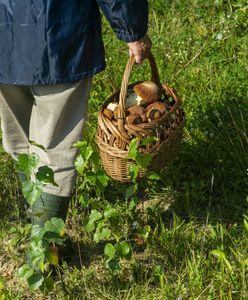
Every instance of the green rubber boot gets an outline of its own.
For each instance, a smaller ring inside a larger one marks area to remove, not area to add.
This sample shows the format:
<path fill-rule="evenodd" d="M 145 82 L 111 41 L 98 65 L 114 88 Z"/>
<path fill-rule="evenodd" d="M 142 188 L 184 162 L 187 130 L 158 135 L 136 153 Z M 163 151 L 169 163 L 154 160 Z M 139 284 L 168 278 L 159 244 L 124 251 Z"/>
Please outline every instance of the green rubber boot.
<path fill-rule="evenodd" d="M 32 207 L 32 224 L 35 225 L 39 224 L 37 225 L 43 226 L 47 220 L 49 220 L 53 217 L 62 218 L 65 222 L 69 204 L 71 197 L 66 197 L 55 195 L 50 194 L 43 192 L 39 199 L 35 201 L 35 202 Z"/>

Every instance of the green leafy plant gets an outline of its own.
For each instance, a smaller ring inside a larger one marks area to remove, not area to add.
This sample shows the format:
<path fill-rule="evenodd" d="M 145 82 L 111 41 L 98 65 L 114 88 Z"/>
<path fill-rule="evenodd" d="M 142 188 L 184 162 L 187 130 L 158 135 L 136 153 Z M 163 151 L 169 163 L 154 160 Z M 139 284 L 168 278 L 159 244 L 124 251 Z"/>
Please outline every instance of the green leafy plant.
<path fill-rule="evenodd" d="M 52 218 L 51 220 L 47 221 L 43 227 L 37 225 L 33 225 L 30 240 L 28 245 L 27 254 L 27 262 L 19 268 L 18 272 L 18 276 L 23 279 L 26 280 L 31 290 L 35 290 L 39 289 L 44 292 L 53 290 L 54 281 L 52 277 L 53 268 L 50 267 L 53 266 L 58 267 L 59 263 L 58 248 L 56 245 L 62 245 L 64 241 L 63 234 L 64 236 L 64 223 L 62 219 L 56 218 Z"/>
<path fill-rule="evenodd" d="M 148 145 L 153 144 L 157 141 L 157 137 L 149 137 L 142 139 L 142 140 L 138 138 L 133 139 L 130 143 L 128 153 L 128 158 L 133 160 L 135 162 L 130 166 L 129 171 L 129 173 L 133 183 L 137 184 L 138 174 L 141 169 L 145 169 L 146 173 L 146 179 L 155 180 L 161 180 L 160 176 L 154 172 L 148 170 L 149 164 L 150 164 L 152 159 L 152 155 L 150 154 L 143 153 L 138 149 L 142 149 L 142 147 Z"/>
<path fill-rule="evenodd" d="M 114 207 L 109 204 L 104 209 L 102 212 L 98 210 L 93 209 L 90 213 L 86 223 L 85 228 L 88 233 L 93 233 L 93 240 L 96 244 L 102 241 L 110 241 L 105 245 L 104 250 L 106 266 L 111 269 L 114 273 L 119 271 L 121 267 L 120 263 L 120 259 L 124 258 L 129 260 L 132 251 L 130 243 L 125 239 L 125 233 L 120 230 L 120 226 L 124 224 L 125 220 L 125 216 L 126 212 L 122 212 L 118 206 Z"/>
<path fill-rule="evenodd" d="M 54 281 L 52 277 L 52 267 L 58 267 L 59 261 L 58 249 L 57 245 L 62 245 L 64 241 L 64 229 L 65 225 L 63 220 L 59 218 L 53 218 L 45 222 L 44 226 L 34 225 L 32 227 L 26 254 L 27 258 L 27 262 L 19 268 L 18 275 L 21 279 L 26 280 L 31 290 L 35 290 L 39 289 L 44 292 L 51 291 L 54 285 Z M 43 187 L 49 183 L 57 186 L 56 181 L 55 183 L 53 170 L 47 166 L 37 167 L 39 163 L 39 157 L 33 153 L 29 155 L 21 154 L 18 158 L 18 168 L 25 174 L 26 178 L 22 183 L 22 188 L 23 194 L 29 205 L 32 206 L 38 198 L 42 196 Z"/>
<path fill-rule="evenodd" d="M 75 166 L 77 171 L 80 176 L 80 182 L 78 188 L 79 194 L 80 192 L 80 197 L 79 202 L 86 208 L 89 204 L 89 196 L 94 190 L 95 194 L 91 196 L 96 196 L 99 200 L 99 198 L 104 197 L 104 190 L 108 185 L 109 179 L 105 172 L 103 171 L 99 161 L 99 158 L 96 151 L 85 141 L 80 141 L 74 144 L 74 147 L 77 147 L 79 150 L 79 154 L 75 161 Z"/>
<path fill-rule="evenodd" d="M 98 208 L 96 204 L 91 208 L 84 224 L 85 231 L 93 235 L 93 241 L 96 243 L 107 241 L 104 248 L 104 257 L 106 265 L 114 274 L 118 273 L 121 269 L 121 259 L 130 260 L 133 252 L 132 245 L 130 242 L 130 234 L 132 235 L 135 233 L 144 241 L 148 238 L 150 231 L 149 225 L 142 225 L 139 221 L 140 217 L 136 207 L 138 200 L 137 194 L 139 186 L 138 175 L 141 169 L 147 169 L 152 158 L 150 154 L 143 154 L 139 152 L 139 148 L 156 142 L 156 138 L 146 138 L 141 141 L 137 139 L 133 139 L 130 144 L 128 158 L 133 160 L 129 170 L 132 181 L 131 185 L 126 189 L 125 196 L 125 201 L 126 205 L 125 209 L 121 208 L 118 204 L 112 204 L 108 203 L 104 207 Z M 83 178 L 81 187 L 89 191 L 94 186 L 96 189 L 99 174 L 104 179 L 104 172 L 99 167 L 99 161 L 91 146 L 84 142 L 76 143 L 80 150 L 80 155 L 76 162 L 77 169 Z M 97 191 L 98 196 L 104 193 L 108 180 L 100 181 L 100 187 Z M 151 171 L 147 171 L 147 178 L 150 180 L 156 180 L 161 178 L 158 175 Z M 94 179 L 92 182 L 92 173 L 94 173 Z M 90 204 L 83 201 L 85 206 Z M 121 226 L 124 230 L 119 230 Z M 130 232 L 131 227 L 132 234 Z"/>
<path fill-rule="evenodd" d="M 28 155 L 24 154 L 19 155 L 18 158 L 17 168 L 25 174 L 26 178 L 22 183 L 22 191 L 25 198 L 31 207 L 37 199 L 41 196 L 43 188 L 48 182 L 56 186 L 58 186 L 54 179 L 53 170 L 47 166 L 40 166 L 36 172 L 36 169 L 39 163 L 39 156 L 34 153 Z"/>

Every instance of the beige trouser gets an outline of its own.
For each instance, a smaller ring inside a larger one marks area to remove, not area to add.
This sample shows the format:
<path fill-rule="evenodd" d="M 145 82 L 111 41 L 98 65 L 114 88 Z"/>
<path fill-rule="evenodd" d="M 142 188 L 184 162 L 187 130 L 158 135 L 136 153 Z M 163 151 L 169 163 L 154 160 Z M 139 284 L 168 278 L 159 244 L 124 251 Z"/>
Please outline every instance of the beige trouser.
<path fill-rule="evenodd" d="M 47 185 L 43 191 L 47 193 L 63 196 L 71 196 L 76 178 L 76 172 L 74 166 L 74 161 L 78 152 L 76 148 L 72 146 L 76 141 L 82 139 L 82 132 L 87 110 L 88 97 L 91 85 L 91 78 L 72 83 L 49 85 L 25 86 L 20 86 L 0 84 L 0 111 L 2 135 L 3 146 L 6 152 L 8 153 L 16 160 L 19 154 L 24 153 L 28 154 L 35 153 L 40 157 L 40 165 L 46 165 L 54 170 L 55 180 L 59 186 Z M 45 147 L 45 151 L 29 142 L 30 140 Z"/>

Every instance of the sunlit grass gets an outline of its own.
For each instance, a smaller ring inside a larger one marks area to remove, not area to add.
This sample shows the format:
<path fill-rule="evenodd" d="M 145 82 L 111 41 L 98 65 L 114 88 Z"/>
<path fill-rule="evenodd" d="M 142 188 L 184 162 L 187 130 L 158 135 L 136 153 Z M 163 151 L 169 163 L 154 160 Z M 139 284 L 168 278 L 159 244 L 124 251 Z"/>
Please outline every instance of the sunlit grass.
<path fill-rule="evenodd" d="M 162 82 L 167 82 L 175 87 L 182 99 L 187 118 L 183 141 L 175 162 L 161 175 L 165 183 L 158 183 L 148 186 L 148 198 L 153 205 L 153 213 L 147 217 L 152 230 L 146 246 L 137 250 L 130 261 L 124 262 L 123 272 L 118 276 L 112 276 L 104 265 L 102 248 L 92 243 L 82 226 L 83 219 L 86 213 L 80 206 L 76 198 L 71 207 L 68 220 L 68 231 L 81 255 L 77 254 L 73 266 L 65 264 L 63 279 L 67 294 L 59 277 L 54 293 L 50 296 L 59 299 L 225 299 L 247 299 L 248 295 L 248 231 L 243 215 L 248 215 L 247 202 L 248 180 L 248 80 L 248 60 L 247 5 L 245 1 L 161 1 L 150 1 L 149 34 L 153 42 L 153 49 Z M 7 265 L 14 266 L 21 265 L 25 255 L 17 249 L 24 247 L 27 239 L 22 239 L 22 231 L 8 232 L 10 228 L 18 223 L 18 208 L 20 208 L 20 194 L 10 158 L 1 151 L 0 162 L 5 167 L 0 170 L 0 244 L 1 250 L 0 273 L 5 279 L 5 294 L 14 299 L 35 298 L 21 281 L 18 292 L 15 287 L 16 281 L 15 268 L 6 268 Z M 97 112 L 105 99 L 120 87 L 123 73 L 128 57 L 127 47 L 124 42 L 117 41 L 114 34 L 107 23 L 103 19 L 103 31 L 106 48 L 107 68 L 103 73 L 95 76 L 90 101 L 90 113 L 85 137 L 93 143 L 97 120 Z M 113 182 L 106 194 L 106 199 L 99 204 L 99 209 L 109 202 L 113 203 L 113 196 L 121 205 L 123 187 Z M 150 66 L 146 63 L 141 66 L 134 66 L 131 81 L 150 79 Z M 0 297 L 3 290 L 0 278 Z"/>

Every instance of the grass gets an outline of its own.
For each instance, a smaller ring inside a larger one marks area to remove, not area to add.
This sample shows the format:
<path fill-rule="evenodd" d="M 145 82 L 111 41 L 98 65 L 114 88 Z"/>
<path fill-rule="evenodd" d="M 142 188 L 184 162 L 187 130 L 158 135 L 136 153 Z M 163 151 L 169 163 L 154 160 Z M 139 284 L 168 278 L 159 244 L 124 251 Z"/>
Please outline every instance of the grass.
<path fill-rule="evenodd" d="M 248 42 L 247 27 L 248 7 L 246 1 L 202 1 L 198 0 L 180 1 L 157 1 L 150 1 L 149 34 L 153 42 L 153 49 L 162 82 L 167 82 L 175 87 L 182 99 L 187 118 L 187 122 L 182 143 L 175 162 L 161 175 L 165 181 L 147 186 L 147 204 L 150 208 L 144 217 L 145 221 L 152 229 L 146 245 L 138 244 L 130 261 L 123 261 L 123 269 L 119 275 L 113 276 L 104 266 L 102 247 L 93 243 L 90 235 L 86 233 L 82 224 L 87 213 L 80 205 L 78 198 L 74 199 L 70 209 L 67 225 L 67 232 L 75 243 L 75 249 L 80 251 L 76 253 L 73 262 L 63 265 L 63 283 L 59 277 L 53 292 L 45 297 L 39 294 L 30 292 L 25 284 L 16 277 L 16 269 L 22 264 L 24 257 L 23 249 L 27 241 L 29 228 L 23 220 L 23 213 L 19 188 L 12 163 L 9 156 L 0 151 L 0 162 L 5 167 L 0 170 L 0 300 L 2 294 L 8 299 L 160 299 L 248 299 L 248 254 L 248 231 L 244 216 L 247 215 L 248 167 L 248 83 L 247 79 L 248 71 Z M 97 119 L 97 112 L 105 98 L 120 87 L 124 67 L 128 58 L 126 45 L 117 39 L 104 19 L 103 35 L 106 47 L 107 69 L 99 75 L 95 76 L 90 100 L 89 115 L 86 138 L 93 143 Z M 98 208 L 100 209 L 115 199 L 124 211 L 125 207 L 122 198 L 122 193 L 127 186 L 112 182 Z M 134 67 L 131 81 L 148 79 L 150 72 L 148 64 Z"/>

